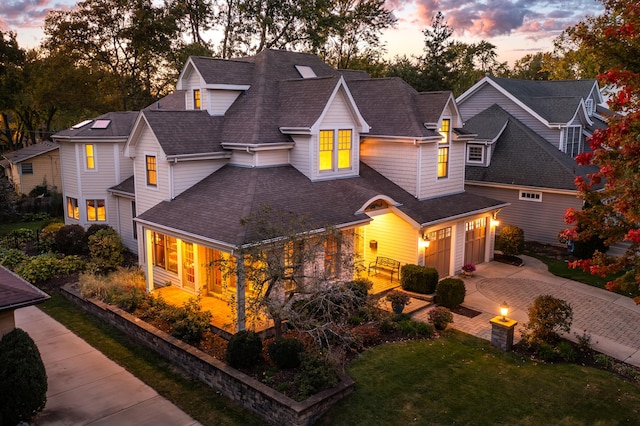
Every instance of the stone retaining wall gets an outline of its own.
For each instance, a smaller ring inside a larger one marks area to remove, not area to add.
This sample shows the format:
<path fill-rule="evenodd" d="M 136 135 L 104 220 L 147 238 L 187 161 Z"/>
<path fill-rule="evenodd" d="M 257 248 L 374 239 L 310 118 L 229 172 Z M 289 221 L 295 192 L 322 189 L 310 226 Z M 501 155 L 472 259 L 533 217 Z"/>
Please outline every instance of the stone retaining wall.
<path fill-rule="evenodd" d="M 341 376 L 341 381 L 337 386 L 314 395 L 301 402 L 297 402 L 239 371 L 195 348 L 183 342 L 118 308 L 99 301 L 82 299 L 75 290 L 66 287 L 61 289 L 63 295 L 83 309 L 125 333 L 133 340 L 156 351 L 192 375 L 259 416 L 270 423 L 280 425 L 311 425 L 335 403 L 354 390 L 354 381 L 345 375 Z"/>

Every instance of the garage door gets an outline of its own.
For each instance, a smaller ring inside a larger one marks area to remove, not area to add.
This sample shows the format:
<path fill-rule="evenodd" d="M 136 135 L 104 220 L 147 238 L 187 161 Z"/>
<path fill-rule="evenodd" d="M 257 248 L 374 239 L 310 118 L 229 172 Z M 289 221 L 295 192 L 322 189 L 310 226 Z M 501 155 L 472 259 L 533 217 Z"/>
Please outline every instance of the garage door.
<path fill-rule="evenodd" d="M 477 220 L 470 221 L 465 224 L 465 252 L 464 263 L 471 263 L 476 264 L 483 263 L 485 259 L 486 235 L 486 230 L 487 218 L 475 219 Z"/>
<path fill-rule="evenodd" d="M 428 233 L 429 245 L 425 250 L 425 266 L 434 267 L 438 272 L 440 277 L 445 277 L 450 275 L 451 239 L 451 227 L 447 227 Z"/>

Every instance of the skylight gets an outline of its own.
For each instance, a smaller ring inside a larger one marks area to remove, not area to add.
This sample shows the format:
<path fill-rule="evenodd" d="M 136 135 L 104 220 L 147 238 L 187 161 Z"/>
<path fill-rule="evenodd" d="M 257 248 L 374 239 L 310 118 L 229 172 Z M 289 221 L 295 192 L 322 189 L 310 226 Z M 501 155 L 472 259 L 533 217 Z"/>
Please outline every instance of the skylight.
<path fill-rule="evenodd" d="M 85 120 L 77 124 L 72 126 L 72 129 L 78 129 L 92 122 L 94 120 L 88 119 L 90 120 Z"/>
<path fill-rule="evenodd" d="M 110 125 L 111 121 L 112 120 L 106 119 L 99 119 L 98 121 L 97 119 L 91 127 L 93 129 L 105 129 Z"/>
<path fill-rule="evenodd" d="M 318 77 L 310 66 L 296 65 L 295 66 L 295 67 L 302 78 L 313 78 Z"/>

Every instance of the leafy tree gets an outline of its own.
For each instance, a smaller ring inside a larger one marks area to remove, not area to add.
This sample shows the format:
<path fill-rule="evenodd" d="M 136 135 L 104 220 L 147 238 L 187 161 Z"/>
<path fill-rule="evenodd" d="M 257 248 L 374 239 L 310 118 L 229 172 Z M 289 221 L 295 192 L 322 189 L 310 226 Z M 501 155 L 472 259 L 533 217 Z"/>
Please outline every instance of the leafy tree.
<path fill-rule="evenodd" d="M 626 271 L 623 275 L 607 284 L 607 289 L 614 290 L 627 285 L 631 278 L 640 286 L 640 152 L 640 22 L 639 6 L 636 2 L 619 0 L 604 0 L 605 13 L 597 18 L 589 18 L 577 26 L 575 33 L 585 48 L 604 50 L 596 54 L 606 65 L 616 67 L 599 76 L 600 81 L 615 88 L 608 105 L 620 114 L 609 117 L 608 128 L 596 130 L 590 140 L 591 152 L 581 154 L 575 159 L 579 164 L 597 165 L 600 169 L 585 179 L 577 178 L 576 185 L 585 206 L 582 210 L 567 209 L 564 220 L 574 227 L 564 231 L 564 237 L 574 241 L 588 241 L 594 237 L 602 238 L 608 246 L 622 241 L 629 243 L 625 254 L 619 257 L 610 257 L 598 251 L 589 259 L 575 261 L 570 265 L 601 276 Z M 640 298 L 635 298 L 636 303 L 640 303 Z"/>
<path fill-rule="evenodd" d="M 22 77 L 22 69 L 25 60 L 26 52 L 20 48 L 16 39 L 16 34 L 12 32 L 5 32 L 0 30 L 0 120 L 2 127 L 0 130 L 0 152 L 4 151 L 4 146 L 9 150 L 14 150 L 19 148 L 20 138 L 16 124 L 12 119 L 11 111 L 15 109 L 18 104 L 19 98 L 19 94 L 25 84 Z"/>

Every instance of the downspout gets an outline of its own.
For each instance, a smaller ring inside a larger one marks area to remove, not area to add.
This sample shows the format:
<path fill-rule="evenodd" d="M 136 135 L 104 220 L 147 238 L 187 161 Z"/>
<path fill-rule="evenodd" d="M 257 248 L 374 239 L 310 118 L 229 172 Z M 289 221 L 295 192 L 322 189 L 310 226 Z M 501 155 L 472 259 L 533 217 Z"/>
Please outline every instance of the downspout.
<path fill-rule="evenodd" d="M 416 193 L 415 197 L 419 199 L 421 195 L 421 168 L 422 146 L 418 143 L 417 139 L 414 139 L 413 144 L 418 147 L 416 148 L 418 149 L 416 173 Z"/>
<path fill-rule="evenodd" d="M 174 170 L 173 172 L 174 167 L 177 163 L 177 157 L 172 160 L 174 161 L 169 163 L 170 166 L 169 171 L 170 200 L 173 200 L 175 197 L 174 175 Z"/>

